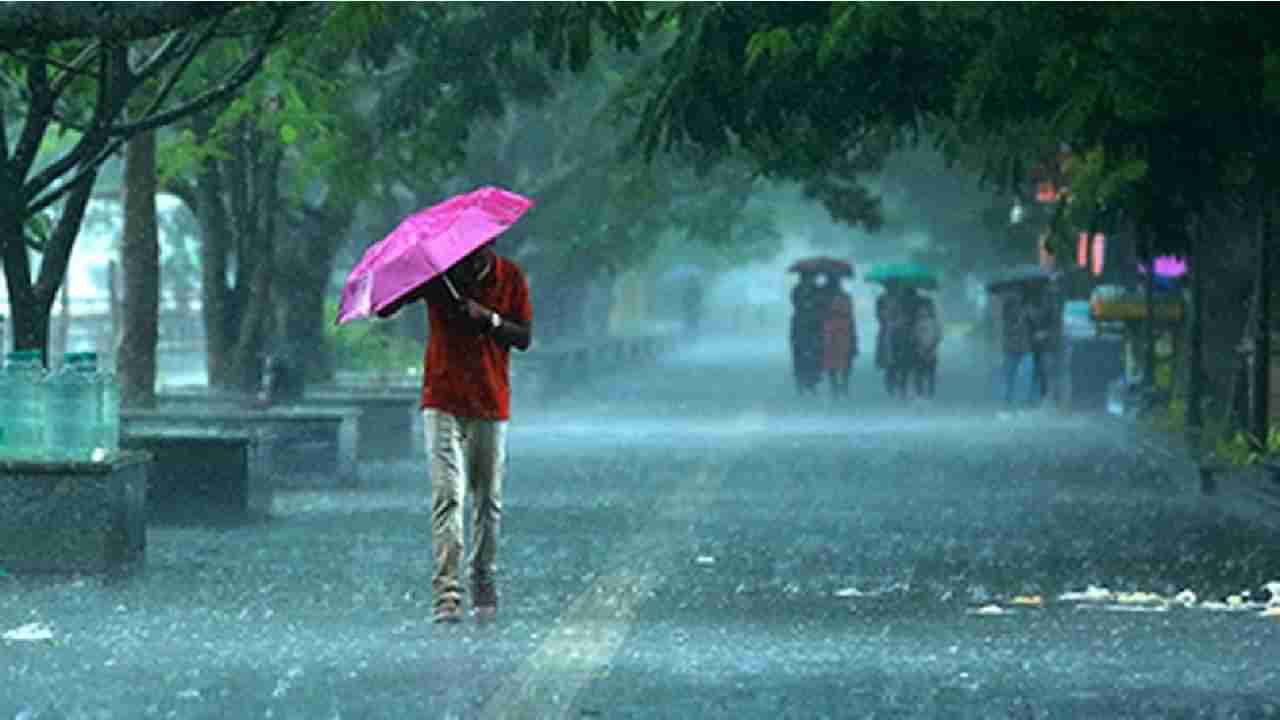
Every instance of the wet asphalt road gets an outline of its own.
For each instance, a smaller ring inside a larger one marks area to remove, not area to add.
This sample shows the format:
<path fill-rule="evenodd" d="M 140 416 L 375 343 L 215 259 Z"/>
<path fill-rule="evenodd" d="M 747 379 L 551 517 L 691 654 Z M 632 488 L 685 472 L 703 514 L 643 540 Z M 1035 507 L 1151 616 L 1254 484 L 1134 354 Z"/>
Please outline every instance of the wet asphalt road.
<path fill-rule="evenodd" d="M 842 403 L 793 397 L 781 349 L 771 342 L 705 342 L 645 371 L 582 387 L 552 411 L 515 407 L 503 550 L 503 609 L 496 623 L 440 627 L 429 624 L 429 528 L 423 471 L 413 463 L 363 467 L 366 488 L 344 493 L 302 492 L 280 497 L 270 522 L 231 529 L 153 528 L 145 572 L 129 581 L 0 577 L 0 632 L 35 621 L 51 630 L 51 640 L 0 643 L 0 718 L 909 718 L 1253 718 L 1280 717 L 1280 620 L 1260 615 L 1264 583 L 1280 578 L 1275 529 L 1205 501 L 1153 459 L 1135 451 L 1122 427 L 1094 416 L 1033 414 L 1002 420 L 983 402 L 983 379 L 954 360 L 943 368 L 939 401 L 902 409 L 885 402 L 865 361 L 854 375 L 854 397 Z M 1132 602 L 1144 597 L 1062 598 L 1091 586 L 1170 597 L 1190 589 L 1195 603 Z M 1215 604 L 1248 590 L 1243 607 Z"/>

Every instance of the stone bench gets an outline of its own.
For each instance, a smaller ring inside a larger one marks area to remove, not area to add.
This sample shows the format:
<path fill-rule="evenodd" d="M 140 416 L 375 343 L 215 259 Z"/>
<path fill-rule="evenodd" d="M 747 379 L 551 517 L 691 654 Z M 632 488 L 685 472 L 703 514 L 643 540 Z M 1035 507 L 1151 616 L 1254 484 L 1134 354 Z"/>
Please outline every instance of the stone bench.
<path fill-rule="evenodd" d="M 242 521 L 269 515 L 273 496 L 269 451 L 269 438 L 265 433 L 233 432 L 195 428 L 131 428 L 121 439 L 121 448 L 148 452 L 153 458 L 146 496 L 147 520 L 149 524 L 198 524 Z"/>
<path fill-rule="evenodd" d="M 325 385 L 307 389 L 307 395 L 297 404 L 274 406 L 278 409 L 315 409 L 358 410 L 360 414 L 358 424 L 358 443 L 356 454 L 357 460 L 392 460 L 408 458 L 420 453 L 421 442 L 415 430 L 420 390 L 401 387 L 389 388 Z M 162 407 L 190 409 L 250 409 L 255 399 L 250 397 L 209 391 L 207 386 L 165 390 L 156 397 Z"/>
<path fill-rule="evenodd" d="M 357 456 L 358 460 L 393 460 L 414 457 L 421 443 L 415 431 L 420 400 L 420 390 L 388 390 L 353 388 L 318 387 L 308 391 L 302 402 L 302 407 L 330 407 L 339 408 L 352 407 L 360 411 Z"/>
<path fill-rule="evenodd" d="M 128 410 L 121 413 L 122 435 L 169 429 L 195 430 L 208 429 L 230 433 L 242 432 L 257 435 L 264 445 L 273 488 L 353 487 L 358 482 L 357 455 L 360 410 L 350 408 L 272 408 L 260 410 L 214 407 L 180 407 L 152 410 Z"/>
<path fill-rule="evenodd" d="M 120 452 L 101 462 L 0 459 L 0 568 L 10 572 L 127 574 L 144 562 L 146 542 L 145 497 L 151 458 L 146 452 Z"/>

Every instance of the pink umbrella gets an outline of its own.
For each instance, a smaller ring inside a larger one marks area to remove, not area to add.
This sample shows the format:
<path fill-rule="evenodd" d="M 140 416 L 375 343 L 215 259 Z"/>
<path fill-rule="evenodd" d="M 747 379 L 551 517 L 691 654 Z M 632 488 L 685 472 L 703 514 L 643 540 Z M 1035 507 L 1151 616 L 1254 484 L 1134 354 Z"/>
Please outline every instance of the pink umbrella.
<path fill-rule="evenodd" d="M 500 188 L 487 186 L 454 197 L 408 216 L 385 238 L 367 249 L 360 261 L 351 271 L 343 287 L 337 320 L 338 324 L 374 314 L 448 269 L 464 257 L 508 228 L 533 205 L 530 199 Z"/>

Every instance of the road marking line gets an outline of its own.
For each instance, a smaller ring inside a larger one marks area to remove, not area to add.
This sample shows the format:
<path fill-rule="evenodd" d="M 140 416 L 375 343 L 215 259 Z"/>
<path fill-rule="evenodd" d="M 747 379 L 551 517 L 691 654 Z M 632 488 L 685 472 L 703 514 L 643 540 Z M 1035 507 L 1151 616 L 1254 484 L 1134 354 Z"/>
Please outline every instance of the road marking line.
<path fill-rule="evenodd" d="M 568 717 L 576 698 L 601 669 L 606 667 L 618 651 L 636 617 L 637 608 L 664 578 L 664 571 L 674 563 L 669 561 L 682 545 L 663 525 L 690 521 L 715 499 L 724 477 L 724 463 L 719 471 L 700 470 L 692 482 L 680 484 L 675 491 L 665 497 L 656 511 L 651 531 L 636 535 L 606 560 L 603 567 L 617 569 L 597 579 L 562 615 L 555 629 L 512 677 L 499 688 L 479 716 L 506 719 Z"/>

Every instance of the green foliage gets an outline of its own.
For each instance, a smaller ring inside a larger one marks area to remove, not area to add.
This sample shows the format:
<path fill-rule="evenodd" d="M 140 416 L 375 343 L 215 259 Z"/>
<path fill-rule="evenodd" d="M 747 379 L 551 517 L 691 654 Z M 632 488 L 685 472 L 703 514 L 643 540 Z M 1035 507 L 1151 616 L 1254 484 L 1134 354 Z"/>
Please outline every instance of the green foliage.
<path fill-rule="evenodd" d="M 47 212 L 41 212 L 29 217 L 24 227 L 25 239 L 27 248 L 42 253 L 54 229 L 54 221 Z"/>
<path fill-rule="evenodd" d="M 1243 432 L 1237 432 L 1229 437 L 1220 439 L 1216 445 L 1215 452 L 1216 457 L 1234 466 L 1245 466 L 1257 464 L 1268 457 L 1280 456 L 1280 428 L 1272 428 L 1265 443 L 1260 443 L 1257 438 L 1250 434 Z"/>
<path fill-rule="evenodd" d="M 325 335 L 326 344 L 336 360 L 337 369 L 343 370 L 400 374 L 410 369 L 420 368 L 422 363 L 423 347 L 414 340 L 395 334 L 392 323 L 374 320 L 362 320 L 338 326 L 327 324 Z M 337 303 L 330 302 L 326 308 L 326 317 L 337 317 Z"/>

